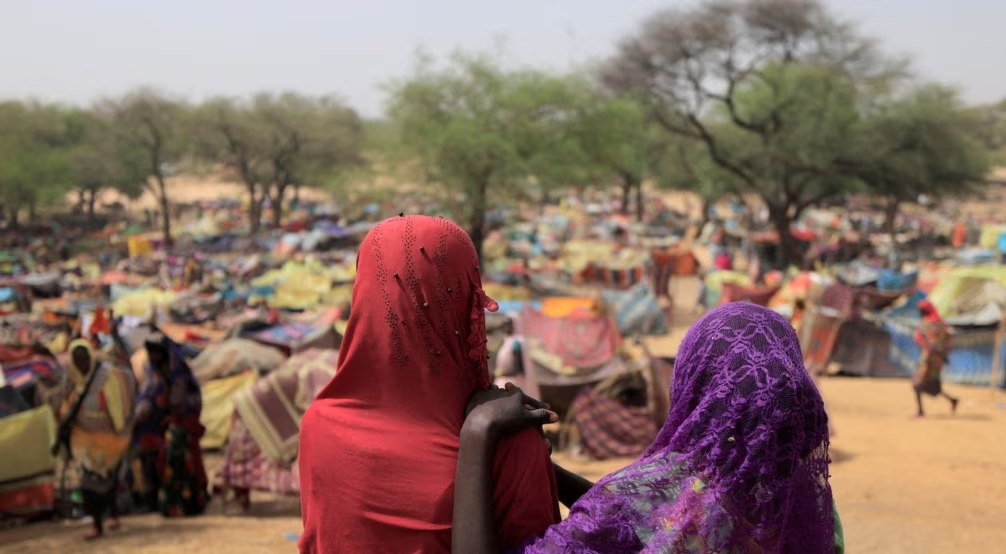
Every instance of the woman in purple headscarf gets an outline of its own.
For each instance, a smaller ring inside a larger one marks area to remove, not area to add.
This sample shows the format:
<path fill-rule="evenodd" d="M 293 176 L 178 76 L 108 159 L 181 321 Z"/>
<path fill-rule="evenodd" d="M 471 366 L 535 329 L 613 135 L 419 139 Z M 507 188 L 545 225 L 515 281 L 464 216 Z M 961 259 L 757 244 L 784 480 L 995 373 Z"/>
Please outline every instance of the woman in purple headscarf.
<path fill-rule="evenodd" d="M 797 336 L 786 320 L 771 310 L 745 303 L 733 303 L 713 310 L 691 327 L 680 349 L 674 373 L 671 414 L 652 445 L 637 462 L 606 477 L 587 490 L 583 480 L 555 466 L 563 503 L 580 488 L 567 520 L 551 527 L 543 537 L 531 537 L 517 552 L 533 554 L 660 552 L 682 554 L 705 553 L 830 554 L 845 550 L 829 482 L 828 423 L 821 396 L 804 367 Z M 528 411 L 527 400 L 514 386 L 474 409 L 463 427 L 455 491 L 453 550 L 456 554 L 500 552 L 491 513 L 493 447 L 500 435 L 542 421 L 541 410 Z"/>

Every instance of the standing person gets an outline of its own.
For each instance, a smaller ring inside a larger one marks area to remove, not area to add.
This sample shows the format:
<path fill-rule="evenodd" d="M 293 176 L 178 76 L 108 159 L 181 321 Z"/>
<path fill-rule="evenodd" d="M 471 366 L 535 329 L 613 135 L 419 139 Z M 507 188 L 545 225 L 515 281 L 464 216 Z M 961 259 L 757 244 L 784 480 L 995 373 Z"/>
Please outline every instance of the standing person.
<path fill-rule="evenodd" d="M 186 362 L 180 347 L 158 331 L 145 341 L 149 362 L 147 370 L 148 383 L 140 396 L 137 411 L 137 424 L 134 439 L 137 455 L 133 474 L 135 487 L 142 495 L 148 508 L 168 517 L 197 515 L 202 513 L 208 500 L 208 482 L 199 441 L 206 429 L 199 423 L 202 407 L 201 392 L 197 382 Z"/>
<path fill-rule="evenodd" d="M 62 419 L 60 426 L 60 440 L 53 450 L 68 446 L 68 457 L 77 463 L 80 473 L 80 486 L 83 497 L 84 510 L 92 519 L 92 529 L 85 539 L 92 540 L 103 536 L 106 511 L 111 515 L 107 522 L 109 529 L 117 529 L 119 525 L 115 496 L 119 466 L 129 446 L 130 432 L 130 420 L 136 397 L 136 384 L 131 370 L 108 362 L 99 361 L 90 341 L 79 339 L 70 344 L 69 382 L 71 389 L 59 412 Z"/>
<path fill-rule="evenodd" d="M 956 413 L 959 400 L 950 396 L 942 390 L 941 377 L 942 368 L 948 360 L 952 345 L 952 337 L 950 327 L 942 320 L 933 304 L 929 300 L 924 300 L 919 303 L 919 308 L 921 319 L 914 338 L 921 348 L 919 367 L 913 379 L 913 387 L 915 391 L 917 406 L 917 412 L 916 417 L 924 417 L 922 398 L 923 393 L 933 396 L 943 396 L 951 403 L 951 413 Z"/>
<path fill-rule="evenodd" d="M 496 378 L 494 383 L 501 387 L 508 381 L 512 382 L 522 389 L 527 390 L 522 352 L 524 339 L 523 335 L 517 334 L 516 328 L 520 318 L 519 312 L 509 313 L 509 318 L 504 327 L 504 331 L 507 335 L 500 346 L 497 354 L 494 374 Z"/>
<path fill-rule="evenodd" d="M 402 216 L 382 221 L 369 232 L 360 247 L 350 316 L 342 344 L 336 375 L 311 404 L 302 420 L 298 458 L 304 531 L 298 547 L 303 554 L 390 553 L 448 554 L 451 549 L 454 480 L 460 433 L 470 395 L 490 387 L 491 379 L 487 362 L 485 311 L 499 308 L 483 291 L 475 247 L 464 230 L 446 219 L 421 216 Z M 516 547 L 527 538 L 540 535 L 560 517 L 553 470 L 546 443 L 531 429 L 502 441 L 490 463 L 496 485 L 490 509 L 503 546 Z"/>
<path fill-rule="evenodd" d="M 669 416 L 654 442 L 637 462 L 604 478 L 595 485 L 557 466 L 560 497 L 572 504 L 568 518 L 548 530 L 544 537 L 530 539 L 512 552 L 528 554 L 661 552 L 685 554 L 735 553 L 784 554 L 828 554 L 844 552 L 844 540 L 829 481 L 828 420 L 821 397 L 804 366 L 797 336 L 784 318 L 769 309 L 745 303 L 734 303 L 714 309 L 690 328 L 681 346 L 672 381 L 672 401 Z M 453 553 L 494 554 L 502 551 L 487 510 L 493 489 L 490 467 L 486 462 L 500 436 L 515 429 L 552 420 L 554 413 L 526 408 L 530 400 L 514 387 L 496 399 L 485 401 L 471 412 L 463 427 L 455 490 Z"/>

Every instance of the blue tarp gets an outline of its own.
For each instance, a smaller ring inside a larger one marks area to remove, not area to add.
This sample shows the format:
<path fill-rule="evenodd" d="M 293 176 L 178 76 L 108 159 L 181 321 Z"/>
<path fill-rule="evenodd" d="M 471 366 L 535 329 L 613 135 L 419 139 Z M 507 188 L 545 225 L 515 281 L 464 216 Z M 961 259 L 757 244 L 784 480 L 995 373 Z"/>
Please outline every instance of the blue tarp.
<path fill-rule="evenodd" d="M 942 379 L 947 382 L 988 386 L 993 379 L 994 372 L 996 329 L 974 329 L 964 330 L 956 328 L 953 337 L 953 345 L 947 365 L 943 368 Z M 891 335 L 891 349 L 890 358 L 901 370 L 905 375 L 912 375 L 917 371 L 921 353 L 921 349 L 915 341 L 914 334 L 918 326 L 918 315 L 916 307 L 914 317 L 893 317 L 889 314 L 884 320 L 883 327 Z M 995 385 L 1000 388 L 1006 388 L 1006 372 L 999 371 L 999 382 Z M 1001 366 L 1006 359 L 1006 341 L 1001 348 L 999 360 Z"/>
<path fill-rule="evenodd" d="M 612 308 L 619 331 L 623 336 L 666 334 L 669 330 L 664 312 L 659 305 L 655 296 L 646 283 L 640 283 L 625 291 L 606 291 L 602 293 L 605 300 Z"/>
<path fill-rule="evenodd" d="M 541 301 L 498 301 L 499 307 L 498 313 L 521 313 L 525 307 L 530 306 L 537 310 L 541 309 Z"/>
<path fill-rule="evenodd" d="M 890 270 L 881 270 L 877 283 L 878 290 L 885 292 L 895 292 L 905 290 L 916 283 L 919 275 L 918 271 L 914 271 L 906 273 L 902 273 Z"/>

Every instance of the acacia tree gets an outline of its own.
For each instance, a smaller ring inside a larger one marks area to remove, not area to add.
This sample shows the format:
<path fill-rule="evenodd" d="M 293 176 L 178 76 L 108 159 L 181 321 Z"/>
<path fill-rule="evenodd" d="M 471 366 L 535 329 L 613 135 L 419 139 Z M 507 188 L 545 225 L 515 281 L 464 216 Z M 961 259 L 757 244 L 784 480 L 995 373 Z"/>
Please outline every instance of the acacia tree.
<path fill-rule="evenodd" d="M 261 132 L 262 159 L 265 163 L 266 177 L 270 192 L 269 196 L 273 211 L 273 226 L 280 227 L 283 203 L 288 189 L 305 185 L 318 185 L 336 177 L 340 173 L 361 166 L 364 162 L 362 151 L 364 144 L 363 124 L 357 113 L 333 96 L 310 97 L 294 93 L 285 93 L 280 95 L 260 94 L 254 97 L 251 107 L 257 129 Z"/>
<path fill-rule="evenodd" d="M 33 103 L 7 102 L 0 105 L 0 190 L 1 200 L 8 223 L 13 227 L 19 226 L 21 210 L 27 209 L 29 220 L 34 220 L 37 207 L 41 204 L 59 201 L 70 188 L 71 178 L 67 156 L 67 151 L 71 138 L 63 113 L 58 107 Z"/>
<path fill-rule="evenodd" d="M 264 128 L 249 104 L 238 99 L 220 97 L 206 101 L 196 112 L 196 127 L 199 131 L 200 150 L 205 158 L 221 164 L 235 175 L 245 187 L 249 197 L 248 212 L 250 231 L 253 235 L 260 230 L 263 198 L 268 194 L 268 182 L 264 174 L 266 165 L 267 145 Z"/>
<path fill-rule="evenodd" d="M 667 133 L 702 143 L 713 162 L 745 191 L 763 198 L 780 239 L 780 262 L 790 262 L 795 251 L 790 226 L 805 208 L 841 192 L 852 183 L 844 166 L 846 139 L 855 133 L 857 95 L 879 81 L 888 81 L 901 68 L 880 58 L 871 42 L 859 37 L 850 26 L 834 21 L 816 0 L 723 0 L 685 11 L 668 9 L 649 17 L 638 34 L 621 43 L 619 54 L 606 65 L 601 80 L 615 91 L 641 94 L 656 121 Z"/>
<path fill-rule="evenodd" d="M 604 179 L 613 178 L 617 181 L 622 193 L 622 213 L 628 215 L 634 192 L 637 221 L 642 221 L 644 215 L 643 182 L 648 178 L 654 178 L 659 182 L 675 162 L 669 157 L 672 140 L 653 125 L 642 104 L 628 97 L 614 97 L 593 91 L 581 112 L 578 123 L 578 138 L 587 161 L 596 171 L 596 178 Z"/>
<path fill-rule="evenodd" d="M 117 99 L 107 100 L 98 104 L 95 109 L 110 121 L 126 148 L 139 148 L 144 154 L 146 184 L 159 206 L 163 239 L 167 245 L 172 245 L 170 211 L 167 182 L 172 166 L 181 159 L 183 151 L 183 137 L 188 106 L 184 103 L 152 89 L 140 89 Z"/>
<path fill-rule="evenodd" d="M 938 85 L 929 85 L 912 90 L 907 94 L 876 106 L 864 127 L 860 155 L 855 169 L 857 176 L 885 203 L 886 229 L 893 237 L 900 204 L 913 201 L 923 194 L 937 196 L 965 194 L 986 183 L 986 176 L 990 168 L 990 157 L 980 138 L 973 135 L 976 124 L 972 115 L 964 110 L 955 91 Z"/>
<path fill-rule="evenodd" d="M 91 112 L 76 110 L 67 115 L 73 138 L 68 154 L 74 189 L 78 198 L 78 205 L 90 218 L 94 218 L 97 199 L 102 191 L 112 189 L 134 199 L 142 195 L 146 187 L 147 177 L 145 153 L 134 145 L 118 140 L 112 122 Z"/>
<path fill-rule="evenodd" d="M 418 163 L 425 178 L 465 195 L 466 226 L 480 257 L 485 233 L 485 217 L 492 199 L 501 199 L 520 185 L 536 180 L 546 194 L 551 187 L 569 184 L 586 176 L 572 125 L 576 117 L 575 89 L 567 79 L 533 71 L 505 71 L 491 58 L 457 53 L 446 68 L 434 70 L 429 59 L 420 59 L 414 74 L 407 80 L 391 84 L 388 114 L 398 132 L 400 152 Z"/>

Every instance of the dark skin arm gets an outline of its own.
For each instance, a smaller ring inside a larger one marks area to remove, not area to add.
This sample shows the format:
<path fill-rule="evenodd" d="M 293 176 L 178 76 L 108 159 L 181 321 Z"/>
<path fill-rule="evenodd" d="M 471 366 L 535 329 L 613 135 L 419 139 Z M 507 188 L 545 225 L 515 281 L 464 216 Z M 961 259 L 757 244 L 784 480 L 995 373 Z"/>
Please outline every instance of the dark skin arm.
<path fill-rule="evenodd" d="M 594 486 L 594 483 L 581 476 L 567 470 L 557 464 L 553 463 L 560 503 L 569 508 Z"/>
<path fill-rule="evenodd" d="M 535 409 L 517 387 L 508 384 L 506 391 L 495 391 L 498 398 L 483 403 L 472 409 L 461 430 L 460 447 L 456 474 L 452 540 L 452 551 L 456 554 L 499 554 L 502 550 L 493 510 L 493 465 L 497 444 L 502 437 L 523 429 L 558 421 L 558 416 L 544 409 Z"/>
<path fill-rule="evenodd" d="M 569 508 L 595 484 L 592 482 L 553 463 L 559 497 L 561 503 Z M 466 418 L 474 409 L 484 403 L 500 397 L 504 391 L 495 385 L 484 391 L 478 391 L 471 396 L 465 411 Z M 525 409 L 550 409 L 548 404 L 524 395 Z M 549 449 L 551 453 L 551 443 Z"/>

